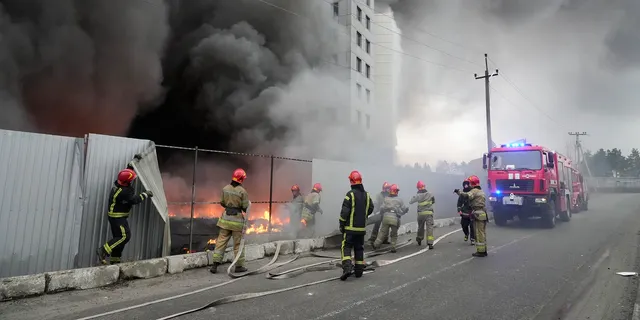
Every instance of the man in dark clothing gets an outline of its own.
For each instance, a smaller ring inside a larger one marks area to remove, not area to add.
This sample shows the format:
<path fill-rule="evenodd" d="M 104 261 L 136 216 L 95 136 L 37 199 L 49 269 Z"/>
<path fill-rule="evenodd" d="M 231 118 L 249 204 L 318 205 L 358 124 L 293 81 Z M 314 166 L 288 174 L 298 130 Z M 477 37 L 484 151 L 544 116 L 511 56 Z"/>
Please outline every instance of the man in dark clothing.
<path fill-rule="evenodd" d="M 364 259 L 364 246 L 366 231 L 367 217 L 373 213 L 374 205 L 369 193 L 366 192 L 362 184 L 362 177 L 358 171 L 352 171 L 349 176 L 351 186 L 351 190 L 345 195 L 339 220 L 339 228 L 343 235 L 341 250 L 343 272 L 340 278 L 344 282 L 353 272 L 357 278 L 361 277 L 365 268 Z M 355 269 L 353 266 L 351 255 L 352 250 L 354 251 Z"/>
<path fill-rule="evenodd" d="M 471 245 L 475 245 L 475 232 L 474 228 L 472 210 L 467 199 L 463 196 L 459 196 L 457 204 L 458 212 L 461 217 L 461 221 L 462 229 L 464 233 L 464 241 L 471 239 Z M 463 187 L 463 192 L 470 192 L 471 188 L 468 180 L 464 180 L 462 185 Z"/>
<path fill-rule="evenodd" d="M 115 264 L 120 263 L 123 250 L 125 246 L 131 239 L 131 233 L 127 219 L 133 206 L 153 196 L 152 191 L 146 191 L 136 195 L 132 183 L 138 177 L 130 164 L 127 169 L 120 171 L 109 195 L 108 220 L 110 225 L 113 238 L 96 250 L 101 264 L 107 264 L 106 256 L 110 256 L 110 263 Z"/>

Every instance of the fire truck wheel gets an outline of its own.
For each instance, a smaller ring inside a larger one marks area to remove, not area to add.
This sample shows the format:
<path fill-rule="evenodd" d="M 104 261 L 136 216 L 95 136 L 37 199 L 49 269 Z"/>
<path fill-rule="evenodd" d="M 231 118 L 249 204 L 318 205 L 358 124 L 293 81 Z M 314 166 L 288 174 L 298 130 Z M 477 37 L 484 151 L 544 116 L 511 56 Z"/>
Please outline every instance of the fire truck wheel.
<path fill-rule="evenodd" d="M 582 211 L 588 211 L 588 200 L 585 199 L 582 203 Z"/>
<path fill-rule="evenodd" d="M 571 210 L 571 204 L 569 198 L 565 198 L 565 205 L 566 211 L 561 211 L 559 215 L 560 219 L 565 222 L 571 221 L 570 220 L 572 215 Z"/>
<path fill-rule="evenodd" d="M 556 216 L 557 214 L 555 205 L 555 201 L 552 199 L 548 202 L 548 206 L 546 214 L 542 219 L 542 220 L 544 227 L 549 228 L 554 228 L 556 224 Z"/>
<path fill-rule="evenodd" d="M 506 226 L 508 222 L 508 220 L 505 214 L 498 212 L 494 212 L 494 216 L 493 216 L 495 224 L 498 226 Z"/>

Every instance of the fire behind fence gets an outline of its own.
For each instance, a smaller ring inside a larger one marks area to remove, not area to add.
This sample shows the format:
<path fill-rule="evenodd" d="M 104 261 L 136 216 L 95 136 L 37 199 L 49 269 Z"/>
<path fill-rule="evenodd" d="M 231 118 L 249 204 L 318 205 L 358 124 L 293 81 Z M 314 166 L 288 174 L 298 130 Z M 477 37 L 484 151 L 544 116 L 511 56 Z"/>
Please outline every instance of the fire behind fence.
<path fill-rule="evenodd" d="M 164 149 L 170 149 L 171 153 L 188 153 L 182 157 L 181 174 L 177 177 L 183 182 L 176 187 L 170 169 L 168 174 L 161 165 L 168 201 L 172 243 L 172 254 L 202 251 L 214 247 L 218 231 L 216 224 L 223 211 L 219 201 L 222 187 L 229 183 L 232 171 L 237 167 L 243 167 L 247 172 L 248 177 L 245 183 L 252 204 L 248 218 L 246 234 L 276 233 L 297 230 L 299 221 L 290 219 L 287 203 L 291 197 L 290 186 L 297 183 L 305 193 L 311 186 L 311 160 L 297 159 L 268 155 L 242 153 L 161 145 L 156 145 L 160 152 Z M 184 165 L 184 161 L 190 158 L 191 164 L 189 169 Z M 189 191 L 191 199 L 185 199 Z M 226 159 L 221 157 L 232 157 Z"/>

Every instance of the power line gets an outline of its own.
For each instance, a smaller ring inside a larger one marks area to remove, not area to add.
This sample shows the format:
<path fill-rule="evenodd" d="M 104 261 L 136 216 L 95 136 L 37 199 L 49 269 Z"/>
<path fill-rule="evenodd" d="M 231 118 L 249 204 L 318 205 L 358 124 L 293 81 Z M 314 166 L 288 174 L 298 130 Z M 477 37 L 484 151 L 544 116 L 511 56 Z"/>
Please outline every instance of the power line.
<path fill-rule="evenodd" d="M 403 38 L 419 44 L 423 46 L 446 55 L 460 60 L 477 66 L 482 66 L 479 63 L 463 58 L 457 56 L 445 51 L 427 44 L 415 39 L 409 37 L 403 34 L 385 26 L 372 20 L 371 19 L 370 23 L 374 24 L 391 32 L 398 35 Z M 357 3 L 366 6 L 366 4 L 353 0 Z M 374 13 L 379 13 L 373 8 L 371 8 Z M 322 1 L 326 3 L 331 4 L 333 3 L 322 0 Z M 352 14 L 350 15 L 357 18 L 357 17 Z M 381 15 L 385 15 L 384 13 L 380 13 Z"/>
<path fill-rule="evenodd" d="M 487 152 L 491 152 L 491 148 L 493 147 L 493 142 L 491 134 L 491 128 L 490 105 L 490 78 L 498 75 L 498 69 L 495 70 L 495 73 L 491 74 L 489 73 L 488 60 L 488 56 L 485 52 L 484 56 L 485 58 L 485 69 L 484 76 L 479 77 L 476 73 L 474 76 L 476 80 L 480 79 L 484 79 L 485 85 L 486 110 L 486 123 L 487 145 L 488 147 Z"/>
<path fill-rule="evenodd" d="M 462 72 L 470 72 L 470 71 L 456 67 L 433 61 L 429 60 L 397 50 L 387 46 L 382 45 L 374 41 L 370 41 L 371 44 L 409 57 L 431 64 L 450 69 L 455 70 Z M 296 12 L 292 11 L 265 0 L 255 0 L 271 7 L 296 16 L 301 18 L 308 19 L 309 18 Z M 351 34 L 340 32 L 351 39 L 352 38 Z M 322 1 L 328 4 L 332 4 L 325 1 Z M 349 14 L 350 17 L 354 15 Z M 350 43 L 355 43 L 354 41 Z"/>
<path fill-rule="evenodd" d="M 412 26 L 411 29 L 414 29 L 431 36 L 442 41 L 461 47 L 465 49 L 469 49 L 469 48 L 461 44 L 448 40 L 416 26 Z M 482 64 L 474 61 L 459 57 L 437 48 L 427 45 L 423 43 L 419 42 L 421 44 L 430 48 L 434 50 L 455 58 L 475 65 L 482 66 Z M 394 30 L 385 27 L 377 23 L 371 22 L 388 30 L 397 34 L 403 37 L 413 41 L 417 41 L 410 38 L 401 33 L 397 32 Z M 385 13 L 380 11 L 376 11 L 374 7 L 370 7 L 374 13 L 382 15 L 391 18 L 395 20 L 395 18 Z M 354 2 L 367 6 L 366 4 L 358 1 L 354 0 Z M 472 51 L 481 52 L 476 49 Z"/>
<path fill-rule="evenodd" d="M 502 70 L 502 76 L 506 82 L 510 85 L 526 100 L 536 109 L 543 115 L 552 121 L 558 124 L 560 124 L 548 114 L 544 111 L 534 102 L 526 96 L 520 88 L 516 85 L 514 81 L 510 80 L 510 79 Z M 494 65 L 498 66 L 497 65 L 494 60 L 492 61 Z"/>

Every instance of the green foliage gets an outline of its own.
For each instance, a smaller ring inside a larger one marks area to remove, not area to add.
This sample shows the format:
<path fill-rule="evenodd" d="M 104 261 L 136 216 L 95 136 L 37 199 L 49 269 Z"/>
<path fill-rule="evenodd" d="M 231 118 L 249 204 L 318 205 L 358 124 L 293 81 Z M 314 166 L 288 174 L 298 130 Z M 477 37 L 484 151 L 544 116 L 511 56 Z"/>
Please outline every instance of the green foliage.
<path fill-rule="evenodd" d="M 640 151 L 634 147 L 627 156 L 623 155 L 621 150 L 617 148 L 609 149 L 605 150 L 601 148 L 594 153 L 588 151 L 584 153 L 584 159 L 581 164 L 581 171 L 587 173 L 587 168 L 585 165 L 585 160 L 588 164 L 593 176 L 608 177 L 616 176 L 621 177 L 640 177 Z"/>

